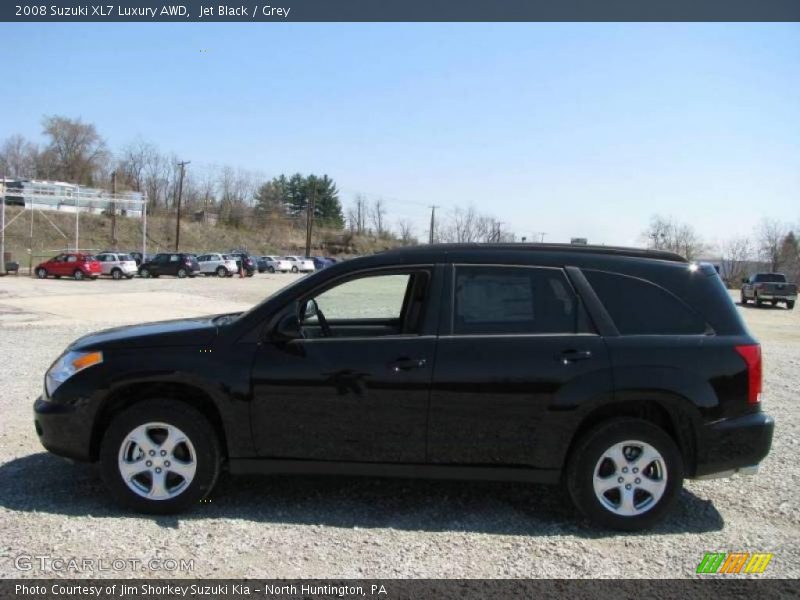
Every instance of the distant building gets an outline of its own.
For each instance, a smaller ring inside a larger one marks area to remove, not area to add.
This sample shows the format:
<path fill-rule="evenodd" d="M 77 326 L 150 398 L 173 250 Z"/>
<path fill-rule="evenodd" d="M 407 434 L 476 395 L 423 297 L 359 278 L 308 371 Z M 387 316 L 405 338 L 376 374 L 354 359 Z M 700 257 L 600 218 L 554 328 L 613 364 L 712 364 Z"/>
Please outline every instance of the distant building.
<path fill-rule="evenodd" d="M 573 237 L 570 241 L 571 244 L 580 245 L 586 245 L 589 243 L 588 242 L 587 238 L 577 237 Z"/>

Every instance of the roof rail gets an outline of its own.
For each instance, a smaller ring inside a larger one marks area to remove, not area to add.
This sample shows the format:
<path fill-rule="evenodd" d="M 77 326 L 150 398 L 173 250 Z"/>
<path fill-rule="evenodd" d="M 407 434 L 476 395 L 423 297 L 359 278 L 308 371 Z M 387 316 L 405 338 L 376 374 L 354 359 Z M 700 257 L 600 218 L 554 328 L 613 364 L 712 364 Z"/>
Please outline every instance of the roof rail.
<path fill-rule="evenodd" d="M 431 245 L 423 245 L 412 247 L 398 247 L 383 251 L 387 253 L 404 252 L 417 252 L 431 251 L 454 252 L 470 250 L 497 251 L 566 252 L 571 253 L 602 254 L 640 258 L 654 259 L 685 263 L 690 262 L 684 257 L 672 251 L 615 246 L 569 244 L 565 243 L 467 243 L 444 244 L 440 243 Z"/>

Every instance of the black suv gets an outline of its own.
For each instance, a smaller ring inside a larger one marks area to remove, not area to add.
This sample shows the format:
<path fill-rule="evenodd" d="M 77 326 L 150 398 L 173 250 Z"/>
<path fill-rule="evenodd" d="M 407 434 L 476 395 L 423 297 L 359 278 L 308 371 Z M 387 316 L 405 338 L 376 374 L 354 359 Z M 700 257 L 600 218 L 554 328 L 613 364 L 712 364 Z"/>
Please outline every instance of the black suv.
<path fill-rule="evenodd" d="M 140 276 L 144 278 L 157 277 L 164 275 L 169 275 L 176 276 L 180 278 L 193 277 L 200 272 L 200 267 L 195 255 L 186 253 L 160 253 L 155 255 L 152 259 L 145 262 L 140 265 L 138 271 Z"/>
<path fill-rule="evenodd" d="M 328 473 L 565 483 L 579 510 L 603 526 L 625 529 L 645 528 L 661 517 L 680 492 L 684 480 L 753 472 L 770 449 L 774 421 L 761 411 L 761 348 L 746 329 L 713 266 L 689 264 L 672 253 L 590 246 L 499 245 L 433 246 L 394 250 L 337 264 L 295 282 L 246 312 L 118 328 L 89 335 L 74 342 L 46 373 L 44 395 L 35 402 L 35 428 L 44 446 L 56 454 L 99 463 L 109 490 L 118 501 L 141 512 L 168 513 L 189 508 L 211 492 L 222 467 L 233 473 Z"/>

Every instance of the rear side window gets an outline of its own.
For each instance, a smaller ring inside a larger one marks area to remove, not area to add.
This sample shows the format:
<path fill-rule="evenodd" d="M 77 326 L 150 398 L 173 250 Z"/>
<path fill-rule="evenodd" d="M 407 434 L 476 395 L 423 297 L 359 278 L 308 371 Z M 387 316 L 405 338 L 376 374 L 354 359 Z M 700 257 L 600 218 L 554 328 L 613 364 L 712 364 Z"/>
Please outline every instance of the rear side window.
<path fill-rule="evenodd" d="M 678 298 L 657 285 L 641 279 L 602 271 L 584 270 L 584 274 L 608 312 L 622 335 L 681 335 L 704 334 L 706 330 L 706 322 L 699 315 Z"/>
<path fill-rule="evenodd" d="M 456 268 L 454 296 L 453 333 L 457 335 L 486 334 L 576 333 L 577 325 L 577 300 L 563 272 L 557 269 L 470 266 Z"/>

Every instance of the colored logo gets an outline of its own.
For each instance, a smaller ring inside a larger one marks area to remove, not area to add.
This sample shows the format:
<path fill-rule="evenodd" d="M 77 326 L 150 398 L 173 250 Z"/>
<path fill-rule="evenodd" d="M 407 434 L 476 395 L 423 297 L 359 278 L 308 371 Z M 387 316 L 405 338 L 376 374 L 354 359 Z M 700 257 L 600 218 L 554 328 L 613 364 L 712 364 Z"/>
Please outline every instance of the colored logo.
<path fill-rule="evenodd" d="M 774 555 L 771 553 L 706 553 L 696 570 L 697 574 L 728 574 L 751 573 L 763 573 Z"/>

